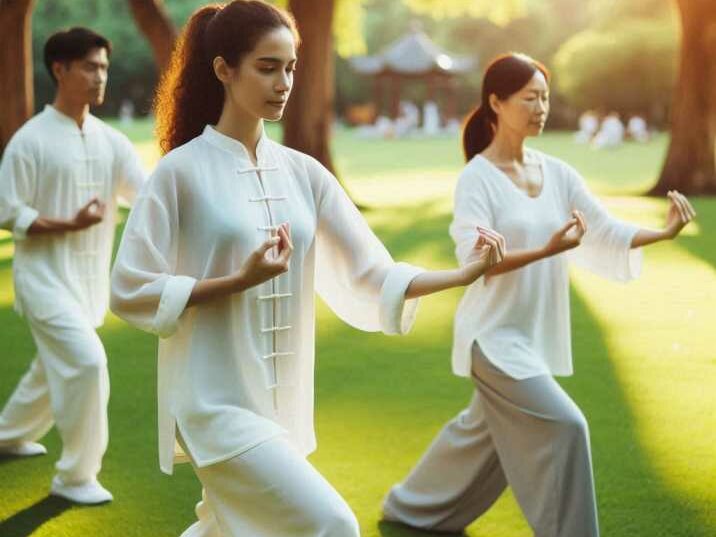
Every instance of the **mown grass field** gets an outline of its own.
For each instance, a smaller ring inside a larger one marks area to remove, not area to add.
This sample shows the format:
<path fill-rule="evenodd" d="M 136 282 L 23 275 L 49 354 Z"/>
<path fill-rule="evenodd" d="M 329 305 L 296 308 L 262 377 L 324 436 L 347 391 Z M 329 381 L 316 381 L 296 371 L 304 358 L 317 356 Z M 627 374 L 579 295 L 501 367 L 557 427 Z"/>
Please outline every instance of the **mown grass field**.
<path fill-rule="evenodd" d="M 575 269 L 572 281 L 573 341 L 577 375 L 561 381 L 590 421 L 601 525 L 605 537 L 712 537 L 716 530 L 716 199 L 694 199 L 699 218 L 678 240 L 647 249 L 643 277 L 627 286 L 605 281 Z M 381 499 L 391 485 L 405 475 L 443 424 L 469 402 L 470 382 L 452 376 L 449 368 L 452 316 L 461 293 L 455 291 L 424 299 L 412 334 L 402 338 L 362 333 L 346 326 L 321 305 L 318 312 L 317 373 L 317 426 L 320 449 L 310 458 L 355 509 L 365 537 L 416 537 L 425 535 L 379 521 Z M 117 497 L 111 505 L 93 508 L 70 507 L 46 496 L 60 446 L 55 430 L 44 439 L 50 456 L 27 460 L 0 460 L 0 536 L 77 537 L 174 537 L 194 520 L 193 508 L 201 490 L 190 468 L 183 464 L 170 478 L 158 472 L 156 443 L 155 340 L 110 315 L 100 333 L 109 354 L 112 391 L 110 406 L 110 444 L 100 479 Z M 365 216 L 396 258 L 434 268 L 453 267 L 453 246 L 446 231 L 451 217 L 451 193 L 462 164 L 458 139 L 380 141 L 359 139 L 350 131 L 338 131 L 334 141 L 334 158 L 354 199 L 370 207 Z M 656 178 L 667 142 L 665 135 L 645 146 L 627 145 L 615 151 L 596 152 L 573 144 L 568 133 L 549 133 L 531 144 L 562 158 L 579 169 L 616 215 L 645 225 L 660 226 L 667 202 L 638 196 Z M 5 402 L 35 352 L 26 324 L 12 312 L 12 243 L 8 233 L 0 236 L 0 402 Z M 470 537 L 527 537 L 531 534 L 509 491 L 487 515 L 466 530 Z M 149 124 L 140 122 L 128 130 L 149 166 L 157 157 Z"/>

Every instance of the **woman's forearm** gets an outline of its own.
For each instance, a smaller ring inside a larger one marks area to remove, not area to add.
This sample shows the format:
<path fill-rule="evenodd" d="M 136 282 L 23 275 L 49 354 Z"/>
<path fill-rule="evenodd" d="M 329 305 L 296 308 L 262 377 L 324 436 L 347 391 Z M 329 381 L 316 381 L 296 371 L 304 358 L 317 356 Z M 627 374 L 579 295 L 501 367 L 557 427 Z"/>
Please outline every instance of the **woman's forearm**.
<path fill-rule="evenodd" d="M 633 237 L 630 246 L 632 249 L 641 247 L 672 238 L 667 230 L 653 230 L 644 228 L 640 228 Z"/>
<path fill-rule="evenodd" d="M 527 265 L 553 255 L 545 248 L 522 250 L 510 250 L 506 253 L 502 262 L 493 267 L 486 272 L 485 276 L 494 276 L 510 272 L 521 268 Z"/>
<path fill-rule="evenodd" d="M 238 275 L 223 276 L 225 277 L 209 278 L 200 280 L 196 283 L 188 300 L 187 307 L 211 301 L 220 298 L 242 291 L 246 288 L 242 278 Z"/>
<path fill-rule="evenodd" d="M 455 287 L 462 286 L 466 284 L 464 275 L 461 270 L 457 269 L 446 270 L 428 271 L 420 274 L 413 279 L 406 290 L 405 295 L 405 299 L 411 299 L 427 295 Z"/>

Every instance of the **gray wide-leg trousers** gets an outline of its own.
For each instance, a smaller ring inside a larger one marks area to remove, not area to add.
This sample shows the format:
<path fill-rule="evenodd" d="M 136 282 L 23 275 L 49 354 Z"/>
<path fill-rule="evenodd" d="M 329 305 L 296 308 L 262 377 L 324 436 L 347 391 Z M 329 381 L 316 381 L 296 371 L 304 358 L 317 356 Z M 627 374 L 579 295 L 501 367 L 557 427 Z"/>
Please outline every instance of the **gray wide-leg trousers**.
<path fill-rule="evenodd" d="M 460 532 L 489 508 L 509 484 L 536 537 L 598 537 L 599 533 L 587 423 L 581 411 L 553 378 L 547 375 L 518 380 L 503 373 L 484 356 L 476 343 L 473 347 L 473 379 L 477 388 L 470 405 L 444 427 L 417 465 L 402 483 L 395 485 L 386 497 L 383 508 L 385 519 L 404 523 L 417 528 L 442 532 Z"/>

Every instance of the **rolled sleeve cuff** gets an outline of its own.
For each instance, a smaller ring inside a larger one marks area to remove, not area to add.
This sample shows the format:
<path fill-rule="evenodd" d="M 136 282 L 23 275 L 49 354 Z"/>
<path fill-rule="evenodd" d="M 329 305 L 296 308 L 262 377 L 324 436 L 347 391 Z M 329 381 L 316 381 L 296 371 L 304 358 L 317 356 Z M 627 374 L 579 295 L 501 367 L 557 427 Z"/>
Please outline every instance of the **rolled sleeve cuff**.
<path fill-rule="evenodd" d="M 34 221 L 38 218 L 39 214 L 37 210 L 27 206 L 23 206 L 20 210 L 18 215 L 15 220 L 13 228 L 13 240 L 18 241 L 23 240 L 27 238 L 27 232 Z"/>
<path fill-rule="evenodd" d="M 180 318 L 185 309 L 197 279 L 186 276 L 170 276 L 162 292 L 158 309 L 153 322 L 153 330 L 160 338 L 166 338 L 172 335 L 177 330 Z"/>
<path fill-rule="evenodd" d="M 380 320 L 381 330 L 386 334 L 391 335 L 407 333 L 413 325 L 417 311 L 418 299 L 405 300 L 405 293 L 411 282 L 416 276 L 425 271 L 424 269 L 404 263 L 397 263 L 387 276 L 381 290 L 380 313 Z"/>
<path fill-rule="evenodd" d="M 616 280 L 624 282 L 638 278 L 641 274 L 643 259 L 643 253 L 642 248 L 632 248 L 631 244 L 635 235 L 639 231 L 639 227 L 631 224 L 625 224 L 622 230 L 622 237 L 620 247 L 622 253 L 616 276 Z"/>

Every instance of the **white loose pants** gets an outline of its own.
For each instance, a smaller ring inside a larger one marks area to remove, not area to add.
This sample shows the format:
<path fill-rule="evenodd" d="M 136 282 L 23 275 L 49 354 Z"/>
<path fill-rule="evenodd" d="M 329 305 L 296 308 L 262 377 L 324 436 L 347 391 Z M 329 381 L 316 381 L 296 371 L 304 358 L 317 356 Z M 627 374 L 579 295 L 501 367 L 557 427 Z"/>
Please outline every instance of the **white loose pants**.
<path fill-rule="evenodd" d="M 477 389 L 469 406 L 444 427 L 417 465 L 403 482 L 393 487 L 384 502 L 384 518 L 424 529 L 448 532 L 460 532 L 489 508 L 509 484 L 536 537 L 598 537 L 599 533 L 587 423 L 581 411 L 553 378 L 546 375 L 520 380 L 511 378 L 488 361 L 475 344 L 473 348 L 473 379 Z"/>
<path fill-rule="evenodd" d="M 300 455 L 284 437 L 277 437 L 263 443 L 232 459 L 201 468 L 193 467 L 204 488 L 203 497 L 196 510 L 199 520 L 184 532 L 181 537 L 359 537 L 360 533 L 356 518 L 342 497 L 304 457 Z"/>
<path fill-rule="evenodd" d="M 62 454 L 56 465 L 58 476 L 67 484 L 75 484 L 93 480 L 100 471 L 102 457 L 106 449 L 108 440 L 107 406 L 109 395 L 109 384 L 106 355 L 102 344 L 94 328 L 77 307 L 68 307 L 47 316 L 25 307 L 25 312 L 37 349 L 37 356 L 9 399 L 0 415 L 0 444 L 11 444 L 23 441 L 35 441 L 44 436 L 54 423 L 57 427 L 62 441 Z"/>

